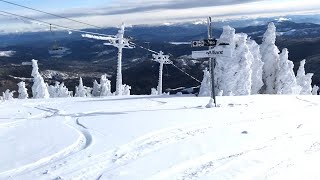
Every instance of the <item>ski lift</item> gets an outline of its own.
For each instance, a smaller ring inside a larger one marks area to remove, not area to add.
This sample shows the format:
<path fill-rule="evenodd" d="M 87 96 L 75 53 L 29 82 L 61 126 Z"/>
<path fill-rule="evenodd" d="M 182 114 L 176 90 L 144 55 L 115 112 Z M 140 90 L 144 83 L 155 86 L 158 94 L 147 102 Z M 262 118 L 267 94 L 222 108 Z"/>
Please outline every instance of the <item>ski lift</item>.
<path fill-rule="evenodd" d="M 50 49 L 49 47 L 49 51 L 48 49 L 50 55 L 61 56 L 65 55 L 69 49 L 64 47 L 60 47 L 57 42 L 58 41 L 54 40 L 54 43 Z M 50 31 L 53 37 L 53 33 L 52 28 L 50 23 Z"/>

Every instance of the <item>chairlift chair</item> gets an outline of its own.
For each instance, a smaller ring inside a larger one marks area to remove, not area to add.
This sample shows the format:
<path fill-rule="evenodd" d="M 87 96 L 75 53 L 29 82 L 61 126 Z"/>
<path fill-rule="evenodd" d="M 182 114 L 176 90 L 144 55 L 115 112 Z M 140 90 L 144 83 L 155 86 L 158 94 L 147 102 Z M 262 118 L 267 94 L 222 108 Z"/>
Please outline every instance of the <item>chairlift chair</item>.
<path fill-rule="evenodd" d="M 60 47 L 57 42 L 58 41 L 54 40 L 54 44 L 48 49 L 50 55 L 61 55 L 65 54 L 68 49 L 64 47 Z M 50 31 L 53 37 L 52 27 L 51 29 L 51 23 L 50 26 Z"/>

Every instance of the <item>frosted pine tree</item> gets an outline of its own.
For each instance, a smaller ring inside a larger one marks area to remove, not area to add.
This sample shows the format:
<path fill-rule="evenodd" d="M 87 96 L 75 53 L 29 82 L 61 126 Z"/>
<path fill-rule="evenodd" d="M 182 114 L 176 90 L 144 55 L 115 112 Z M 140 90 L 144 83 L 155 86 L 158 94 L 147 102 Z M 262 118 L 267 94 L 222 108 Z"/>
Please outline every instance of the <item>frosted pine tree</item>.
<path fill-rule="evenodd" d="M 151 88 L 151 95 L 158 95 L 158 92 L 156 88 Z"/>
<path fill-rule="evenodd" d="M 300 62 L 300 66 L 297 72 L 297 75 L 296 79 L 297 83 L 301 88 L 300 94 L 303 95 L 311 95 L 312 89 L 312 84 L 311 86 L 312 80 L 312 78 L 313 74 L 311 73 L 305 74 L 305 67 L 304 69 L 305 64 L 305 60 L 304 60 Z"/>
<path fill-rule="evenodd" d="M 283 49 L 281 54 L 280 55 L 279 69 L 278 70 L 276 80 L 276 93 L 279 94 L 296 94 L 295 90 L 297 86 L 297 84 L 294 72 L 293 70 L 294 66 L 293 62 L 288 59 L 288 51 L 285 47 L 285 49 Z"/>
<path fill-rule="evenodd" d="M 318 95 L 319 87 L 316 85 L 314 85 L 312 89 L 312 95 Z"/>
<path fill-rule="evenodd" d="M 227 95 L 227 96 L 232 94 L 232 90 L 234 86 L 234 82 L 233 77 L 236 72 L 239 68 L 237 62 L 236 64 L 235 58 L 233 52 L 235 48 L 235 29 L 230 27 L 231 26 L 225 26 L 221 35 L 218 43 L 227 43 L 230 45 L 226 46 L 222 46 L 221 49 L 226 52 L 231 52 L 231 57 L 220 57 L 216 58 L 215 75 L 216 92 L 223 92 L 223 95 Z"/>
<path fill-rule="evenodd" d="M 38 71 L 39 70 L 37 62 L 39 61 L 33 59 L 32 62 L 32 67 L 33 67 L 31 76 L 32 74 L 34 85 L 33 83 L 32 90 L 33 98 L 49 98 L 50 94 L 49 96 L 48 88 L 46 84 Z"/>
<path fill-rule="evenodd" d="M 12 100 L 13 98 L 13 93 L 16 91 L 11 91 L 11 93 L 9 89 L 8 89 L 4 92 L 3 93 L 3 100 Z"/>
<path fill-rule="evenodd" d="M 252 70 L 251 68 L 253 60 L 253 57 L 249 50 L 249 49 L 246 43 L 247 41 L 247 35 L 245 34 L 237 34 L 237 37 L 236 48 L 234 52 L 235 57 L 234 59 L 236 62 L 238 69 L 234 69 L 236 70 L 232 77 L 230 75 L 230 79 L 233 83 L 232 92 L 236 95 L 250 95 L 251 93 L 251 80 Z"/>
<path fill-rule="evenodd" d="M 25 82 L 21 81 L 23 82 L 21 82 L 17 84 L 18 86 L 18 91 L 19 95 L 18 98 L 21 99 L 27 99 L 28 97 L 27 88 L 25 86 Z"/>
<path fill-rule="evenodd" d="M 51 98 L 64 97 L 71 97 L 70 92 L 69 92 L 67 87 L 66 87 L 62 81 L 61 85 L 60 82 L 55 82 L 55 85 L 54 86 L 50 85 L 48 89 L 49 89 L 49 93 Z"/>
<path fill-rule="evenodd" d="M 126 96 L 130 95 L 131 91 L 131 86 L 124 84 L 122 88 L 122 95 L 128 95 Z"/>
<path fill-rule="evenodd" d="M 79 84 L 80 85 L 76 86 L 75 91 L 75 97 L 88 97 L 92 96 L 90 94 L 90 88 L 84 86 L 83 83 L 81 76 L 79 79 Z"/>
<path fill-rule="evenodd" d="M 101 85 L 95 80 L 94 79 L 93 86 L 92 95 L 96 97 L 99 96 L 100 96 L 101 89 Z"/>
<path fill-rule="evenodd" d="M 269 94 L 274 94 L 276 93 L 276 89 L 275 84 L 277 73 L 277 69 L 279 69 L 279 50 L 275 44 L 276 40 L 276 28 L 274 24 L 275 23 L 269 23 L 268 28 L 267 30 L 263 36 L 262 45 L 261 43 L 260 49 L 262 57 L 262 61 L 264 62 L 263 71 L 264 91 L 264 93 Z"/>
<path fill-rule="evenodd" d="M 60 97 L 71 97 L 71 93 L 73 92 L 70 92 L 66 86 L 65 86 L 63 82 L 59 85 L 57 92 L 57 96 Z"/>
<path fill-rule="evenodd" d="M 248 48 L 249 46 L 249 51 L 253 57 L 252 62 L 251 68 L 252 72 L 251 77 L 251 94 L 259 94 L 261 89 L 263 85 L 262 77 L 263 69 L 263 63 L 261 58 L 260 47 L 254 40 L 249 39 L 247 42 Z"/>
<path fill-rule="evenodd" d="M 204 75 L 203 76 L 203 80 L 202 80 L 199 92 L 199 96 L 211 96 L 211 77 L 210 72 L 206 69 L 204 70 L 203 71 Z"/>
<path fill-rule="evenodd" d="M 54 86 L 52 85 L 51 84 L 48 88 L 48 90 L 50 97 L 50 98 L 54 98 L 58 97 L 58 91 L 59 85 L 60 83 L 56 81 Z"/>
<path fill-rule="evenodd" d="M 105 74 L 101 76 L 100 83 L 101 88 L 100 89 L 100 96 L 110 96 L 112 95 L 111 90 L 111 81 L 107 79 L 107 75 Z M 123 88 L 125 87 L 123 87 L 122 90 L 124 90 Z"/>

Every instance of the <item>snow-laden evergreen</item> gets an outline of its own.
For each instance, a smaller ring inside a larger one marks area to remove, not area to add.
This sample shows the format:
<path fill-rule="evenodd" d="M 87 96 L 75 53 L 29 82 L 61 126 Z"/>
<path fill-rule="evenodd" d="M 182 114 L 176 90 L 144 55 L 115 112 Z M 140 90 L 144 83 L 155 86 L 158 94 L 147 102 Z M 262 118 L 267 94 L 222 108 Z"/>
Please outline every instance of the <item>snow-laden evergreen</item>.
<path fill-rule="evenodd" d="M 204 70 L 203 71 L 204 75 L 203 76 L 203 80 L 202 80 L 199 92 L 199 96 L 211 96 L 211 77 L 210 72 L 206 69 Z"/>
<path fill-rule="evenodd" d="M 263 85 L 262 77 L 263 69 L 263 63 L 261 58 L 260 47 L 254 40 L 249 39 L 248 41 L 247 39 L 247 44 L 249 48 L 249 55 L 250 57 L 250 53 L 253 57 L 251 67 L 251 87 L 251 94 L 259 94 L 261 89 Z"/>
<path fill-rule="evenodd" d="M 3 98 L 2 96 L 3 100 L 12 100 L 13 98 L 14 92 L 16 91 L 11 91 L 8 89 L 4 92 L 3 93 Z"/>
<path fill-rule="evenodd" d="M 122 95 L 126 95 L 127 96 L 131 94 L 131 86 L 124 84 L 122 87 Z"/>
<path fill-rule="evenodd" d="M 48 89 L 50 97 L 51 98 L 56 98 L 58 93 L 57 90 L 58 92 L 58 88 L 60 83 L 56 81 L 54 86 L 52 85 L 49 86 Z"/>
<path fill-rule="evenodd" d="M 305 74 L 305 66 L 304 68 L 306 61 L 304 60 L 300 62 L 300 66 L 297 72 L 297 75 L 296 80 L 297 78 L 297 83 L 301 88 L 300 94 L 303 95 L 311 95 L 312 93 L 312 87 L 311 82 L 312 84 L 312 78 L 313 74 L 311 73 Z"/>
<path fill-rule="evenodd" d="M 45 83 L 43 78 L 42 77 L 39 72 L 38 64 L 37 63 L 38 61 L 33 59 L 32 62 L 32 67 L 33 67 L 32 71 L 33 83 L 32 90 L 33 98 L 39 99 L 40 98 L 49 98 L 50 96 L 48 90 L 47 84 Z"/>
<path fill-rule="evenodd" d="M 277 73 L 276 82 L 276 86 L 275 84 L 277 94 L 299 94 L 299 91 L 298 93 L 296 92 L 297 86 L 296 78 L 293 70 L 294 66 L 293 62 L 288 59 L 288 51 L 285 47 L 285 49 L 283 49 L 281 54 L 280 55 L 279 68 Z"/>
<path fill-rule="evenodd" d="M 264 35 L 263 36 L 260 52 L 261 50 L 262 60 L 264 62 L 263 69 L 264 93 L 269 94 L 274 94 L 276 93 L 275 80 L 276 82 L 277 71 L 279 68 L 279 50 L 275 44 L 276 40 L 276 28 L 274 24 L 275 23 L 269 23 L 268 28 Z"/>
<path fill-rule="evenodd" d="M 25 86 L 25 82 L 21 81 L 23 82 L 21 82 L 17 84 L 18 86 L 18 94 L 19 92 L 18 98 L 21 99 L 27 99 L 28 97 L 27 88 Z"/>
<path fill-rule="evenodd" d="M 92 95 L 93 96 L 97 97 L 100 96 L 112 96 L 113 94 L 111 92 L 111 81 L 109 80 L 108 79 L 106 74 L 105 74 L 101 76 L 100 81 L 100 85 L 96 80 L 93 82 Z"/>
<path fill-rule="evenodd" d="M 233 77 L 237 72 L 238 68 L 238 65 L 234 57 L 233 52 L 235 48 L 235 29 L 230 27 L 231 26 L 225 26 L 221 35 L 219 41 L 219 43 L 227 43 L 230 45 L 226 46 L 222 46 L 222 50 L 226 51 L 231 52 L 231 57 L 220 57 L 216 58 L 215 75 L 215 80 L 216 92 L 223 91 L 223 95 L 226 96 L 231 95 L 235 83 Z"/>
<path fill-rule="evenodd" d="M 80 85 L 76 86 L 75 91 L 75 97 L 91 97 L 91 90 L 92 88 L 87 87 L 83 85 L 83 82 L 81 76 L 79 79 L 79 84 Z"/>
<path fill-rule="evenodd" d="M 71 97 L 71 92 L 69 92 L 67 87 L 66 87 L 62 81 L 61 85 L 60 82 L 55 82 L 55 85 L 50 85 L 48 89 L 49 91 L 50 96 L 51 98 L 64 97 Z"/>
<path fill-rule="evenodd" d="M 151 88 L 151 94 L 149 95 L 158 95 L 158 92 L 156 88 Z"/>
<path fill-rule="evenodd" d="M 243 34 L 235 34 L 235 29 L 228 26 L 225 26 L 219 40 L 219 43 L 227 43 L 231 45 L 221 47 L 221 49 L 226 52 L 231 52 L 231 57 L 220 57 L 216 58 L 217 62 L 215 68 L 215 72 L 216 92 L 222 92 L 223 96 L 238 95 L 250 95 L 252 88 L 252 63 L 254 62 L 254 58 L 258 61 L 259 59 L 257 54 L 256 57 L 254 57 L 250 50 L 249 46 L 247 42 L 247 35 L 242 33 Z M 259 76 L 257 74 L 262 72 L 256 68 L 261 67 L 262 66 L 258 63 L 255 67 L 256 72 L 255 76 Z M 261 88 L 256 88 L 255 93 Z M 259 83 L 259 80 L 255 80 L 255 82 Z M 251 49 L 255 48 L 252 44 Z M 259 84 L 255 86 L 261 86 Z M 249 43 L 253 44 L 252 42 Z"/>
<path fill-rule="evenodd" d="M 234 82 L 232 89 L 232 92 L 236 95 L 250 95 L 251 93 L 251 82 L 252 78 L 251 77 L 252 72 L 251 65 L 252 67 L 253 58 L 252 54 L 251 54 L 247 45 L 247 35 L 245 34 L 237 34 L 236 49 L 235 47 L 234 55 L 234 59 L 237 66 L 235 65 L 237 68 L 235 73 L 230 78 L 231 81 Z"/>
<path fill-rule="evenodd" d="M 242 33 L 236 34 L 234 29 L 229 26 L 224 27 L 218 43 L 227 43 L 230 45 L 217 47 L 226 52 L 231 52 L 231 56 L 216 57 L 215 76 L 215 89 L 217 94 L 222 94 L 223 96 L 240 95 L 247 95 L 263 93 L 268 94 L 311 94 L 312 89 L 311 85 L 312 79 L 312 74 L 305 74 L 304 67 L 301 67 L 296 78 L 293 71 L 293 63 L 288 58 L 288 51 L 286 48 L 279 56 L 279 50 L 275 44 L 276 40 L 276 28 L 273 23 L 270 23 L 267 30 L 264 35 L 262 44 L 260 46 L 253 40 L 247 37 L 247 35 Z M 199 96 L 210 96 L 211 89 L 210 82 L 210 73 L 208 77 L 204 72 L 204 78 L 200 89 Z"/>
<path fill-rule="evenodd" d="M 312 89 L 312 95 L 318 95 L 319 89 L 320 88 L 316 85 L 314 85 Z"/>
<path fill-rule="evenodd" d="M 95 79 L 93 83 L 92 96 L 94 96 L 95 97 L 100 96 L 101 88 L 101 86 Z"/>
<path fill-rule="evenodd" d="M 111 81 L 107 79 L 107 75 L 105 74 L 101 76 L 100 83 L 100 96 L 110 96 L 112 95 L 111 90 Z M 122 89 L 124 90 L 123 87 Z"/>
<path fill-rule="evenodd" d="M 71 97 L 72 95 L 72 91 L 69 91 L 67 87 L 65 86 L 63 82 L 59 85 L 58 92 L 58 97 Z"/>

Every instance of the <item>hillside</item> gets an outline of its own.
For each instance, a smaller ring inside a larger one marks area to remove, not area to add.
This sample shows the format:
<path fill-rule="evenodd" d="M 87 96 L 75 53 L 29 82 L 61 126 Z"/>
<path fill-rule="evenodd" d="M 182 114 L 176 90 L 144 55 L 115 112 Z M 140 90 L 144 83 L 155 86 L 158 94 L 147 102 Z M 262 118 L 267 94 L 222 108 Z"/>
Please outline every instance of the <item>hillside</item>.
<path fill-rule="evenodd" d="M 204 108 L 208 101 L 209 97 L 179 96 L 134 96 L 95 98 L 38 99 L 18 100 L 0 102 L 0 179 L 32 180 L 37 179 L 150 179 L 300 179 L 320 179 L 318 169 L 320 153 L 318 110 L 320 105 L 320 98 L 316 96 L 292 96 L 258 95 L 259 96 L 223 97 L 217 97 L 219 107 L 210 109 Z"/>
<path fill-rule="evenodd" d="M 80 34 L 74 33 L 70 34 L 65 31 L 58 31 L 53 34 L 49 32 L 35 32 L 31 33 L 1 35 L 0 51 L 14 51 L 15 53 L 8 57 L 0 57 L 0 93 L 7 89 L 18 90 L 16 85 L 20 80 L 12 77 L 19 77 L 30 78 L 31 70 L 31 66 L 20 64 L 29 61 L 34 58 L 39 60 L 40 69 L 46 73 L 48 69 L 58 73 L 57 75 L 49 76 L 44 79 L 50 84 L 54 84 L 55 81 L 64 81 L 66 85 L 70 90 L 74 91 L 74 87 L 78 84 L 78 76 L 84 78 L 85 85 L 92 87 L 92 82 L 106 72 L 112 82 L 112 87 L 115 87 L 116 60 L 117 52 L 115 48 L 104 46 L 103 42 L 95 40 L 82 38 Z M 198 49 L 191 48 L 189 44 L 179 44 L 179 42 L 187 42 L 193 40 L 206 38 L 206 24 L 186 24 L 176 24 L 169 26 L 164 25 L 160 26 L 133 26 L 126 29 L 125 35 L 131 37 L 132 41 L 145 47 L 149 47 L 153 50 L 157 51 L 161 50 L 170 55 L 170 59 L 179 67 L 183 69 L 193 76 L 200 80 L 202 79 L 202 71 L 207 64 L 200 62 L 193 63 L 188 55 L 193 51 Z M 277 31 L 277 45 L 279 49 L 288 48 L 289 52 L 289 59 L 295 63 L 295 71 L 301 60 L 306 59 L 306 71 L 315 74 L 313 78 L 313 84 L 320 85 L 320 73 L 317 71 L 320 57 L 319 47 L 320 25 L 309 23 L 299 23 L 288 21 L 284 21 L 280 22 L 276 21 Z M 150 53 L 138 47 L 132 50 L 124 50 L 123 67 L 123 78 L 124 83 L 131 85 L 133 94 L 150 94 L 150 89 L 156 86 L 156 82 L 158 73 L 158 63 L 151 61 L 152 57 Z M 200 85 L 197 82 L 191 79 L 172 66 L 165 66 L 164 89 L 173 89 L 181 87 L 191 87 Z M 254 26 L 245 27 L 243 26 L 236 28 L 237 33 L 246 33 L 253 39 L 260 43 L 267 26 L 265 22 Z M 52 57 L 48 54 L 48 50 L 53 44 L 55 39 L 59 45 L 70 49 L 70 54 L 60 58 Z M 112 28 L 105 29 L 90 29 L 90 31 L 111 34 L 115 34 L 118 29 Z M 214 31 L 215 37 L 221 36 L 221 23 Z M 27 86 L 30 88 L 31 83 L 27 81 Z M 68 76 L 61 76 L 61 74 L 68 74 Z M 178 42 L 177 44 L 171 43 L 172 42 Z M 226 22 L 225 25 L 231 22 Z"/>

